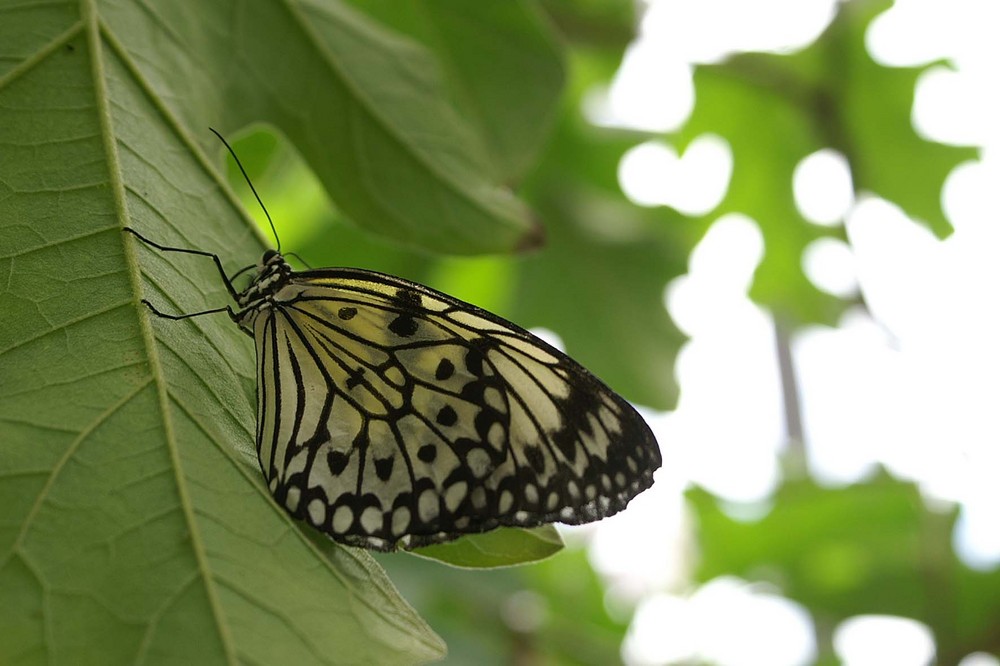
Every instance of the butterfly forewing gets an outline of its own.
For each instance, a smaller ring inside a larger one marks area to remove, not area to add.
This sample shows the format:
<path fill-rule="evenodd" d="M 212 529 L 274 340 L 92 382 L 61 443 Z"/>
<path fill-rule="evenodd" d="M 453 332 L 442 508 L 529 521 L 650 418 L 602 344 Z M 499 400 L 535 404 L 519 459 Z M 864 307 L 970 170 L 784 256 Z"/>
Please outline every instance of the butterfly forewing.
<path fill-rule="evenodd" d="M 613 514 L 649 485 L 661 458 L 653 435 L 634 409 L 578 364 L 526 331 L 487 312 L 430 289 L 390 276 L 352 268 L 288 273 L 273 289 L 248 288 L 241 323 L 255 334 L 259 365 L 258 452 L 263 473 L 275 498 L 292 513 L 343 542 L 379 549 L 435 543 L 504 525 L 531 526 L 554 521 L 580 524 Z"/>

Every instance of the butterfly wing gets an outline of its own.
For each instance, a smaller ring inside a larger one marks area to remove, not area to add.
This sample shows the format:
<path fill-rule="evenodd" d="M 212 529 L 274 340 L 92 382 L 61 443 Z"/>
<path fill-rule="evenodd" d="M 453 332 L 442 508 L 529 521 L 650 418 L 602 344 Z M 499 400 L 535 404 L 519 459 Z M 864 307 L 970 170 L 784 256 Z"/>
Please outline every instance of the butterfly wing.
<path fill-rule="evenodd" d="M 533 526 L 549 522 L 584 523 L 618 512 L 634 496 L 652 484 L 652 473 L 660 464 L 660 452 L 651 431 L 634 409 L 576 362 L 524 330 L 485 311 L 431 289 L 390 276 L 354 269 L 328 269 L 295 274 L 274 297 L 274 306 L 258 310 L 252 323 L 257 346 L 259 372 L 258 455 L 264 475 L 276 500 L 294 514 L 342 542 L 382 550 L 441 542 L 502 525 Z"/>

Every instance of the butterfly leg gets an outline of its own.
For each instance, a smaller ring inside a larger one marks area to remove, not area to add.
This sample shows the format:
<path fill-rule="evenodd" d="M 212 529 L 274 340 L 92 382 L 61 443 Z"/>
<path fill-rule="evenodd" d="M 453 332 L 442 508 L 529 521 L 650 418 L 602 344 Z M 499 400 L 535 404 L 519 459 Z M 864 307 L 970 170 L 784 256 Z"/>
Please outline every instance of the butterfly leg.
<path fill-rule="evenodd" d="M 166 252 L 175 252 L 208 257 L 212 258 L 220 274 L 229 293 L 234 300 L 238 300 L 238 293 L 226 273 L 218 255 L 209 252 L 198 250 L 165 246 L 155 242 L 143 236 L 133 229 L 129 227 L 124 227 L 123 231 L 130 233 L 144 243 L 159 250 Z M 220 309 L 216 311 L 221 311 L 224 309 Z"/>
<path fill-rule="evenodd" d="M 226 312 L 234 321 L 238 321 L 238 316 L 230 306 L 226 306 L 197 312 L 175 315 L 164 313 L 158 310 L 151 302 L 146 299 L 140 301 L 157 317 L 173 320 L 181 320 L 211 314 Z"/>

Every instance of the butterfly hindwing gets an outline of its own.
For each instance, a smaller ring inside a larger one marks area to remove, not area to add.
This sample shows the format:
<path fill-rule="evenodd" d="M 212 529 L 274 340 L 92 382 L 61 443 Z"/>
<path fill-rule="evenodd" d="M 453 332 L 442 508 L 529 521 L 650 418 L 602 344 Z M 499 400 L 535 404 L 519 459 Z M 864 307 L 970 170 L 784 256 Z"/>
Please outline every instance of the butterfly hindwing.
<path fill-rule="evenodd" d="M 629 405 L 574 361 L 520 328 L 482 310 L 425 287 L 380 274 L 349 269 L 296 272 L 274 296 L 274 306 L 254 310 L 249 322 L 256 338 L 259 365 L 258 450 L 262 469 L 275 499 L 293 513 L 343 542 L 379 549 L 435 543 L 502 525 L 530 526 L 556 521 L 579 524 L 615 513 L 652 482 L 652 472 L 660 463 L 657 445 L 647 426 Z"/>

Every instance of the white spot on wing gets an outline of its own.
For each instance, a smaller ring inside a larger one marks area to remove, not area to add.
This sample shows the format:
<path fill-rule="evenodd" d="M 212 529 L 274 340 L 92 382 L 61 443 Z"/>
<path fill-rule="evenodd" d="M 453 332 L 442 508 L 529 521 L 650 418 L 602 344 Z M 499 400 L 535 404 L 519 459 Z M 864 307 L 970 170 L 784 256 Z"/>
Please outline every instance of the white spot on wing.
<path fill-rule="evenodd" d="M 391 524 L 392 533 L 397 536 L 402 535 L 409 526 L 410 520 L 410 510 L 404 506 L 400 506 L 393 512 Z"/>
<path fill-rule="evenodd" d="M 439 505 L 439 499 L 437 493 L 431 489 L 426 489 L 421 494 L 418 500 L 418 512 L 420 520 L 425 523 L 429 523 L 438 517 L 440 508 Z"/>
<path fill-rule="evenodd" d="M 619 420 L 606 405 L 602 405 L 598 410 L 598 416 L 601 422 L 606 429 L 611 432 L 617 434 L 621 433 L 621 425 Z"/>
<path fill-rule="evenodd" d="M 378 507 L 370 506 L 364 509 L 360 517 L 361 528 L 370 534 L 375 532 L 382 527 L 382 512 Z"/>
<path fill-rule="evenodd" d="M 454 513 L 458 507 L 465 498 L 468 490 L 468 484 L 464 481 L 459 481 L 448 488 L 445 492 L 444 499 L 445 505 L 448 511 Z"/>
<path fill-rule="evenodd" d="M 350 528 L 353 521 L 353 512 L 348 506 L 342 505 L 335 510 L 332 521 L 332 528 L 334 533 L 342 534 L 347 532 Z"/>
<path fill-rule="evenodd" d="M 308 510 L 310 521 L 315 525 L 322 526 L 325 522 L 327 505 L 321 500 L 317 498 L 315 498 L 309 502 Z"/>
<path fill-rule="evenodd" d="M 471 501 L 474 507 L 478 509 L 485 509 L 487 501 L 485 488 L 480 486 L 472 490 L 471 497 Z"/>
<path fill-rule="evenodd" d="M 505 490 L 501 492 L 498 505 L 498 512 L 501 514 L 505 514 L 509 512 L 513 505 L 514 497 L 511 491 Z"/>
<path fill-rule="evenodd" d="M 288 489 L 285 503 L 288 510 L 293 512 L 297 510 L 301 496 L 301 491 L 299 487 L 293 486 Z"/>
<path fill-rule="evenodd" d="M 492 471 L 493 467 L 489 454 L 483 449 L 478 448 L 470 450 L 466 458 L 466 462 L 472 474 L 478 479 L 484 478 Z"/>

